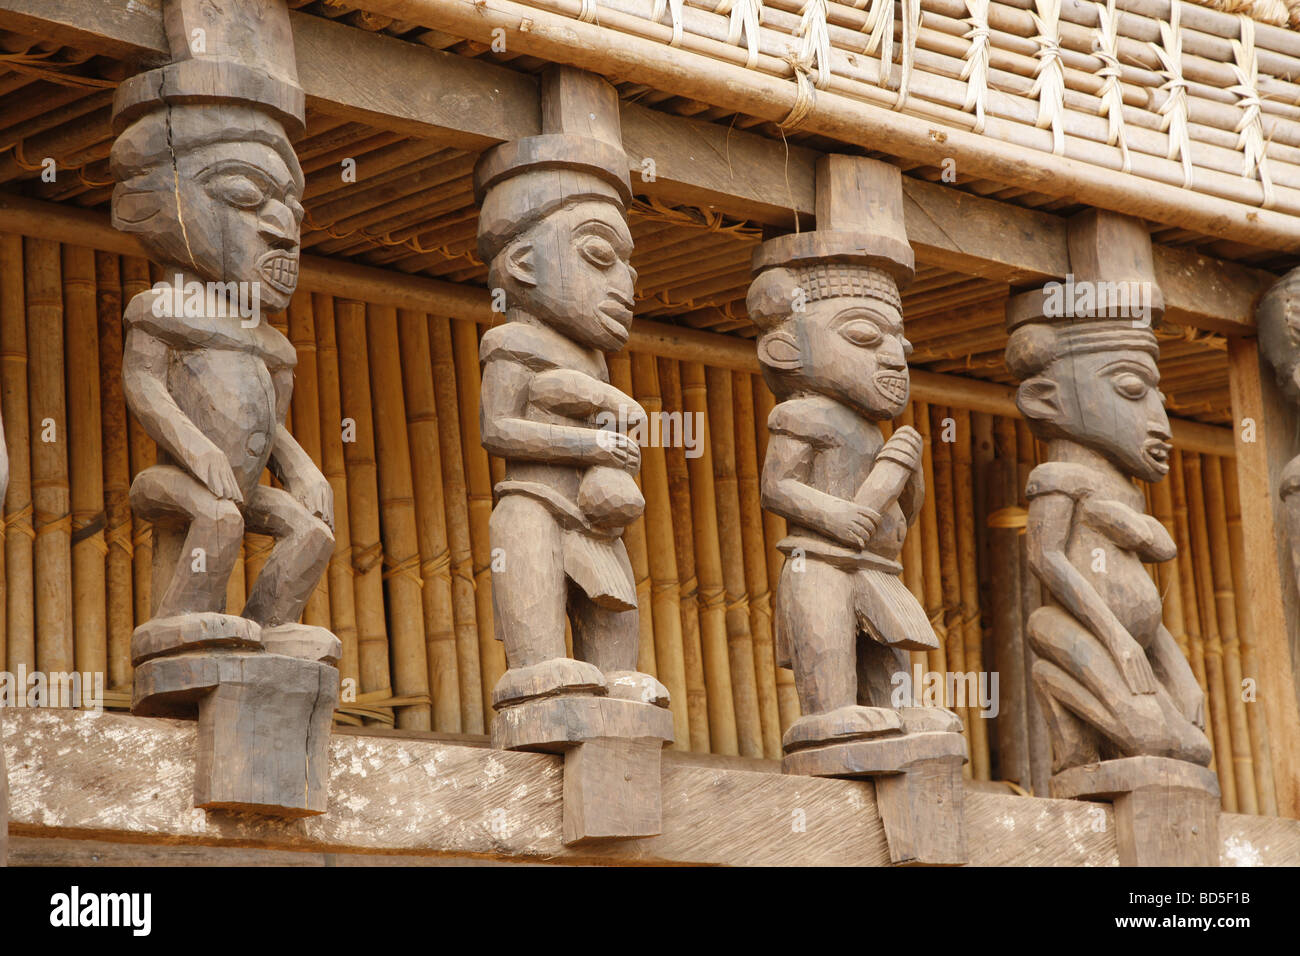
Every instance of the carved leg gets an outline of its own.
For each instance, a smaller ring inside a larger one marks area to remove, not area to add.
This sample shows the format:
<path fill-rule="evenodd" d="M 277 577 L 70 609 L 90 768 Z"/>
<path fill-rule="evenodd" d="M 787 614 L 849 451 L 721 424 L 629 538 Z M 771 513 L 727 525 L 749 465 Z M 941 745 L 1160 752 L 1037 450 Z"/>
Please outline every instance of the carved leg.
<path fill-rule="evenodd" d="M 503 562 L 494 568 L 492 593 L 495 636 L 503 642 L 509 667 L 493 691 L 493 706 L 499 709 L 529 699 L 563 692 L 604 693 L 608 684 L 597 666 L 567 657 L 565 643 L 565 614 L 569 583 L 564 570 L 563 530 L 549 510 L 540 502 L 522 494 L 507 494 L 498 502 L 489 520 L 490 542 L 494 554 L 502 554 Z"/>
<path fill-rule="evenodd" d="M 857 640 L 858 703 L 866 706 L 891 707 L 895 686 L 893 681 L 896 674 L 909 672 L 909 656 L 907 652 L 896 647 L 884 645 L 863 634 Z"/>
<path fill-rule="evenodd" d="M 1100 757 L 1098 723 L 1110 724 L 1110 733 L 1118 734 L 1119 730 L 1101 703 L 1058 667 L 1049 661 L 1040 659 L 1032 667 L 1032 681 L 1048 726 L 1053 750 L 1053 771 L 1097 761 Z M 1087 719 L 1081 719 L 1076 713 L 1085 714 Z"/>
<path fill-rule="evenodd" d="M 815 560 L 806 560 L 801 571 L 788 559 L 782 570 L 777 595 L 777 612 L 789 641 L 793 669 L 802 711 L 807 715 L 820 714 L 856 704 L 858 696 L 856 651 L 857 623 L 853 606 L 852 574 Z"/>
<path fill-rule="evenodd" d="M 188 521 L 188 528 L 172 573 L 157 605 L 154 618 L 167 618 L 191 612 L 219 612 L 224 609 L 226 586 L 242 545 L 244 520 L 237 506 L 231 501 L 217 498 L 202 484 L 178 467 L 158 464 L 142 471 L 131 484 L 130 501 L 134 513 L 144 519 L 164 524 L 181 519 Z"/>
<path fill-rule="evenodd" d="M 245 616 L 268 628 L 298 621 L 332 554 L 335 538 L 324 522 L 308 513 L 304 507 L 286 491 L 259 485 L 254 490 L 245 510 L 247 530 L 270 535 L 277 540 L 263 568 L 253 585 L 243 612 Z"/>
<path fill-rule="evenodd" d="M 637 670 L 639 631 L 637 610 L 619 611 L 601 607 L 575 587 L 570 594 L 569 610 L 575 659 L 596 665 L 609 683 L 609 695 L 667 707 L 669 700 L 668 691 L 658 680 Z"/>

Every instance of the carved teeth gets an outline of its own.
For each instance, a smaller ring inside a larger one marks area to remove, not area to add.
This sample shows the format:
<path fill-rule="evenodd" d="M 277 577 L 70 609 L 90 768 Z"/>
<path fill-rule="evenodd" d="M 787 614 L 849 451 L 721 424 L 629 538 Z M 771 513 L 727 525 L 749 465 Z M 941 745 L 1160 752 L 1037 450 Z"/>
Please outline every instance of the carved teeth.
<path fill-rule="evenodd" d="M 880 372 L 873 378 L 877 387 L 886 397 L 900 402 L 906 400 L 908 388 L 906 376 L 897 373 L 887 372 Z"/>
<path fill-rule="evenodd" d="M 295 290 L 298 277 L 298 257 L 285 254 L 278 254 L 265 259 L 261 265 L 260 272 L 265 281 L 277 290 L 283 293 L 290 294 Z"/>

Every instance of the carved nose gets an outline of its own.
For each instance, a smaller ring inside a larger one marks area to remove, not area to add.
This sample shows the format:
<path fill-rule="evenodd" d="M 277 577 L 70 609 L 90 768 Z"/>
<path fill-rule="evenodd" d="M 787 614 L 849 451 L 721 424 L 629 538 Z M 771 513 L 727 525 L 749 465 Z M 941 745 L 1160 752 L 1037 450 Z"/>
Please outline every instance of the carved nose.
<path fill-rule="evenodd" d="M 1172 433 L 1167 416 L 1163 415 L 1149 422 L 1147 430 L 1150 437 L 1154 437 L 1166 442 L 1172 440 Z"/>
<path fill-rule="evenodd" d="M 278 245 L 293 245 L 296 241 L 295 217 L 285 204 L 272 199 L 266 206 L 259 218 L 258 226 L 260 235 Z"/>

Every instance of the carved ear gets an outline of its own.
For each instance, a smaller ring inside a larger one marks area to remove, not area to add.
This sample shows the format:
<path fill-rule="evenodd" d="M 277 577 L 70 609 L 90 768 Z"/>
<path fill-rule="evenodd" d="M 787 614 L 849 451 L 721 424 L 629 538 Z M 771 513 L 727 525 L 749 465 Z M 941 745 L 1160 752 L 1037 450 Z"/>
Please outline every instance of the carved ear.
<path fill-rule="evenodd" d="M 533 287 L 537 284 L 534 260 L 534 248 L 531 243 L 521 242 L 512 246 L 506 253 L 506 272 L 513 279 L 522 285 Z"/>
<path fill-rule="evenodd" d="M 794 338 L 790 333 L 783 331 L 776 331 L 760 336 L 757 347 L 758 357 L 761 363 L 767 367 L 783 371 L 794 371 L 802 366 L 800 351 Z"/>
<path fill-rule="evenodd" d="M 1017 395 L 1017 404 L 1022 413 L 1031 420 L 1053 421 L 1062 413 L 1057 383 L 1045 377 L 1037 376 L 1024 381 L 1020 386 Z"/>

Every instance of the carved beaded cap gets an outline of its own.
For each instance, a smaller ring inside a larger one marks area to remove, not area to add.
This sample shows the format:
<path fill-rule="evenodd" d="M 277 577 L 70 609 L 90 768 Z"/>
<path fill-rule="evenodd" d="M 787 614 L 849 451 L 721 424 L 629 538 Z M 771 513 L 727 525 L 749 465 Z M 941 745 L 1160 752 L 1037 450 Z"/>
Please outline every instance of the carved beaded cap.
<path fill-rule="evenodd" d="M 808 265 L 801 265 L 791 268 L 808 301 L 850 296 L 880 299 L 901 311 L 902 303 L 895 279 L 882 270 L 869 266 L 847 263 L 828 262 Z"/>

